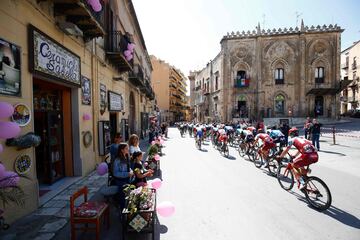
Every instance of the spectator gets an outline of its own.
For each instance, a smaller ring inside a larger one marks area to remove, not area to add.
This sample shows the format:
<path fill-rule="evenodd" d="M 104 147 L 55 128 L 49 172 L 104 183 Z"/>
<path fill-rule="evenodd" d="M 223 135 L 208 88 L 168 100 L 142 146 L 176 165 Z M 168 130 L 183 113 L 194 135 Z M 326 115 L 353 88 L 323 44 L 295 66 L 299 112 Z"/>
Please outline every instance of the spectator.
<path fill-rule="evenodd" d="M 304 124 L 305 138 L 306 139 L 310 140 L 309 139 L 310 135 L 310 131 L 311 123 L 310 117 L 307 117 L 307 118 Z"/>
<path fill-rule="evenodd" d="M 312 144 L 316 147 L 319 152 L 320 150 L 320 146 L 319 141 L 321 130 L 322 123 L 321 125 L 317 120 L 318 119 L 313 119 L 312 129 L 311 134 L 312 132 Z"/>
<path fill-rule="evenodd" d="M 133 172 L 130 165 L 129 156 L 129 148 L 127 144 L 125 143 L 120 143 L 118 147 L 118 153 L 113 165 L 113 174 L 115 182 L 115 183 L 119 188 L 118 194 L 119 200 L 120 209 L 122 212 L 122 210 L 125 206 L 125 195 L 123 191 L 125 185 L 130 183 L 130 179 L 133 175 Z"/>
<path fill-rule="evenodd" d="M 142 163 L 143 153 L 140 151 L 135 151 L 132 156 L 132 160 L 135 177 L 135 179 L 133 183 L 131 183 L 138 187 L 146 185 L 147 183 L 147 177 L 151 177 L 153 174 L 153 170 L 149 169 L 151 170 L 146 171 L 143 166 Z"/>
<path fill-rule="evenodd" d="M 281 127 L 280 129 L 283 134 L 284 134 L 285 138 L 286 146 L 288 142 L 289 130 L 290 128 L 288 124 L 286 123 L 288 122 L 284 122 Z"/>
<path fill-rule="evenodd" d="M 129 147 L 129 153 L 131 157 L 132 155 L 135 151 L 141 151 L 140 147 L 139 146 L 139 138 L 136 134 L 132 134 L 129 139 L 128 143 Z"/>
<path fill-rule="evenodd" d="M 117 156 L 118 152 L 118 145 L 123 141 L 122 138 L 121 134 L 120 133 L 116 133 L 114 137 L 113 143 L 111 144 L 110 149 L 111 163 L 113 163 L 113 162 Z"/>

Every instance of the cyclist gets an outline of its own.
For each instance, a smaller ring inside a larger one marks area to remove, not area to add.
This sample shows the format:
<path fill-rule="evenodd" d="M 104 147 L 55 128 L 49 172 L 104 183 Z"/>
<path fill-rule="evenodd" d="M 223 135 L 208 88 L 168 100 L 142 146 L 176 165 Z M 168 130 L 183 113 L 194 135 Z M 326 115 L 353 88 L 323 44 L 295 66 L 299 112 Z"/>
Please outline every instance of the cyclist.
<path fill-rule="evenodd" d="M 281 131 L 276 129 L 271 129 L 273 130 L 268 130 L 268 133 L 269 135 L 273 140 L 275 144 L 279 143 L 280 145 L 281 150 L 282 148 L 282 147 L 286 146 L 285 136 Z"/>
<path fill-rule="evenodd" d="M 260 146 L 259 153 L 262 157 L 263 160 L 265 160 L 265 167 L 267 167 L 268 161 L 267 162 L 270 149 L 276 146 L 276 145 L 273 140 L 268 134 L 264 133 L 260 133 L 256 135 L 254 145 L 256 145 L 260 139 L 262 141 L 262 145 Z"/>
<path fill-rule="evenodd" d="M 297 153 L 291 157 L 294 159 L 292 164 L 295 170 L 295 178 L 300 180 L 301 186 L 300 190 L 304 189 L 304 180 L 301 176 L 306 173 L 305 167 L 309 166 L 309 165 L 318 162 L 318 154 L 315 148 L 312 144 L 312 142 L 306 139 L 298 137 L 299 133 L 297 128 L 294 127 L 289 130 L 289 136 L 291 137 L 288 142 L 288 147 L 284 149 L 282 153 L 276 158 L 282 159 L 288 152 L 293 145 L 297 149 Z"/>
<path fill-rule="evenodd" d="M 199 125 L 198 125 L 194 128 L 195 132 L 195 141 L 198 141 L 198 138 L 201 142 L 202 141 L 203 135 L 203 127 Z"/>

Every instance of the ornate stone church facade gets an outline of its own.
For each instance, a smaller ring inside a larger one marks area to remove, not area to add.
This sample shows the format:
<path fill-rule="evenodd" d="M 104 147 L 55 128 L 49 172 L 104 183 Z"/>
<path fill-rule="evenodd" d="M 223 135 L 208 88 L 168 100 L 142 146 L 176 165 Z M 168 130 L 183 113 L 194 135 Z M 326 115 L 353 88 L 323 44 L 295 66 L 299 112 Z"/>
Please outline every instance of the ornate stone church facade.
<path fill-rule="evenodd" d="M 308 27 L 302 22 L 300 28 L 262 30 L 259 25 L 254 31 L 231 33 L 223 37 L 221 41 L 221 52 L 219 57 L 222 61 L 222 69 L 220 79 L 222 87 L 221 92 L 222 106 L 220 116 L 221 121 L 228 121 L 246 118 L 252 119 L 275 118 L 299 118 L 310 116 L 335 118 L 340 112 L 340 102 L 337 98 L 340 86 L 340 68 L 341 34 L 344 30 L 336 25 Z M 211 119 L 212 109 L 208 109 L 209 117 Z M 212 98 L 211 93 L 206 92 L 208 98 Z M 202 108 L 211 108 L 210 104 Z"/>

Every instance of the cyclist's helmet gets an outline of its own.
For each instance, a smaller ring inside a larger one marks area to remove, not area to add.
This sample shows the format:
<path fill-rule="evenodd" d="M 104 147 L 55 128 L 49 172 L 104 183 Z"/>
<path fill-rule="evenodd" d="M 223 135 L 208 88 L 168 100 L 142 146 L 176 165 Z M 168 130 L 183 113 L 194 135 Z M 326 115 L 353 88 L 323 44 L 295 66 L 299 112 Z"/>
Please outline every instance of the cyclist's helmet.
<path fill-rule="evenodd" d="M 299 132 L 297 128 L 295 127 L 294 127 L 290 129 L 289 132 L 288 131 L 290 137 L 295 137 L 299 136 Z"/>

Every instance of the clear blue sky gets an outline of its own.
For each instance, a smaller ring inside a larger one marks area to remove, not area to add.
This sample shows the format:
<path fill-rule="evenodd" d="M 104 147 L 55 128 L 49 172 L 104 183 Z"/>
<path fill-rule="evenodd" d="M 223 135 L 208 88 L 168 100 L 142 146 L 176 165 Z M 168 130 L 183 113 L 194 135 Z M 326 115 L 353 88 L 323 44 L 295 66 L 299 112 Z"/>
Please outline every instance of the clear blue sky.
<path fill-rule="evenodd" d="M 299 24 L 303 18 L 305 25 L 327 25 L 336 23 L 346 30 L 342 33 L 342 49 L 347 48 L 355 41 L 360 39 L 360 0 L 265 0 L 133 0 L 134 4 L 149 53 L 154 55 L 174 65 L 180 69 L 187 75 L 190 70 L 197 70 L 203 68 L 209 60 L 215 57 L 220 50 L 220 40 L 227 32 L 247 30 L 254 30 L 259 21 L 263 27 L 263 15 L 265 15 L 265 29 L 296 27 L 296 12 L 300 13 Z"/>

